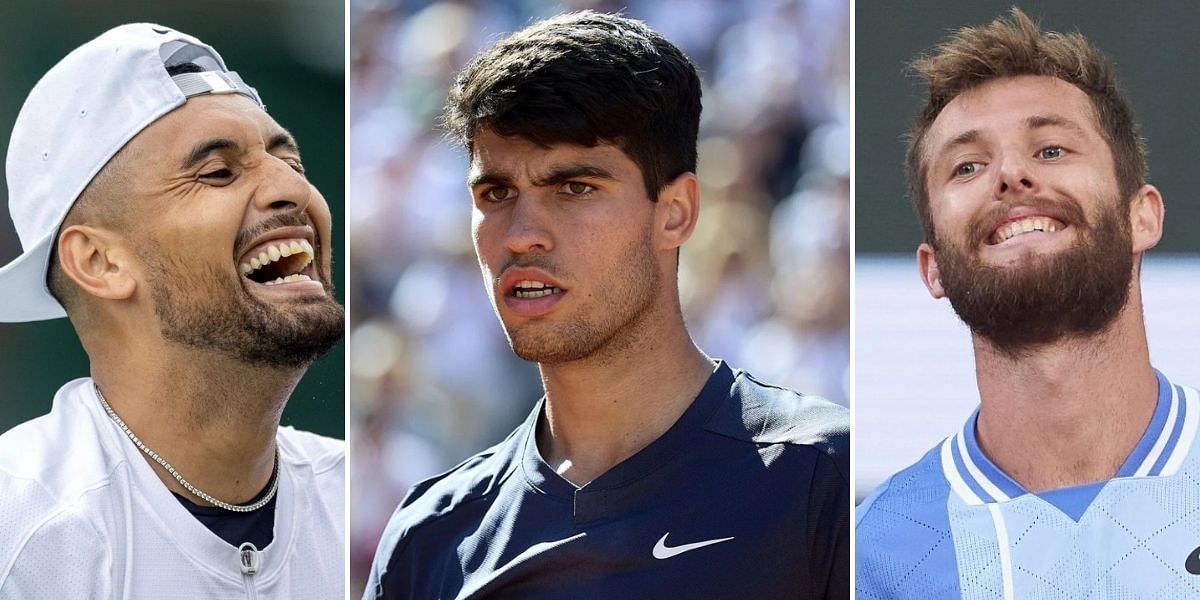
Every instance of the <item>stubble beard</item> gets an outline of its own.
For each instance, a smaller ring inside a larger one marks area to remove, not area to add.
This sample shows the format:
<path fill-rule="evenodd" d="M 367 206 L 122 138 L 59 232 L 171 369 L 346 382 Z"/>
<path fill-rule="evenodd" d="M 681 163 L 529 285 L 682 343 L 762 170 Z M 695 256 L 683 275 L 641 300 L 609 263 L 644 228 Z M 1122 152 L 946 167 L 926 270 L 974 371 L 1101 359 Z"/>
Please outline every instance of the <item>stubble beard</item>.
<path fill-rule="evenodd" d="M 1091 227 L 1078 218 L 1072 227 L 1079 228 L 1076 243 L 1054 255 L 1026 255 L 1006 266 L 984 265 L 978 255 L 943 239 L 935 250 L 943 289 L 954 310 L 971 331 L 1010 356 L 1020 356 L 1034 349 L 1069 338 L 1088 338 L 1103 332 L 1113 323 L 1128 300 L 1133 267 L 1132 244 L 1125 204 L 1113 199 Z M 968 242 L 968 248 L 979 248 L 978 243 Z"/>
<path fill-rule="evenodd" d="M 599 288 L 604 294 L 578 306 L 578 313 L 565 322 L 530 322 L 517 327 L 504 323 L 509 342 L 515 354 L 523 359 L 545 365 L 561 364 L 587 359 L 607 361 L 627 352 L 644 336 L 648 318 L 652 313 L 661 284 L 648 230 L 643 238 L 632 246 L 617 262 L 608 284 Z"/>
<path fill-rule="evenodd" d="M 212 265 L 205 265 L 197 272 L 180 261 L 154 250 L 140 254 L 150 274 L 150 290 L 163 337 L 178 344 L 223 354 L 252 365 L 282 369 L 303 369 L 330 350 L 341 339 L 344 329 L 344 308 L 334 300 L 332 286 L 325 274 L 320 277 L 326 291 L 325 297 L 306 297 L 280 307 L 263 302 Z"/>

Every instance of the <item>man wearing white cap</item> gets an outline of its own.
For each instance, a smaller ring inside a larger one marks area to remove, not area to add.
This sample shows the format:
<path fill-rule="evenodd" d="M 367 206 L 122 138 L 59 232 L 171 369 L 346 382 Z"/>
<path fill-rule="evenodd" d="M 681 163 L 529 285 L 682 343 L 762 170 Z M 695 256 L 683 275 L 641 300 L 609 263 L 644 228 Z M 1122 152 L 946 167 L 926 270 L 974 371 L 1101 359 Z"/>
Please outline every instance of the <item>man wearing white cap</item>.
<path fill-rule="evenodd" d="M 55 397 L 52 412 L 0 436 L 0 598 L 330 598 L 343 596 L 344 453 L 341 442 L 278 426 L 282 408 L 307 366 L 342 337 L 344 311 L 332 295 L 330 208 L 306 178 L 295 139 L 266 113 L 256 91 L 228 68 L 216 50 L 192 37 L 155 24 L 119 26 L 72 52 L 46 74 L 29 95 L 14 126 L 7 161 L 10 210 L 25 253 L 0 270 L 0 321 L 30 321 L 69 316 L 90 359 L 92 377 L 68 382 Z"/>

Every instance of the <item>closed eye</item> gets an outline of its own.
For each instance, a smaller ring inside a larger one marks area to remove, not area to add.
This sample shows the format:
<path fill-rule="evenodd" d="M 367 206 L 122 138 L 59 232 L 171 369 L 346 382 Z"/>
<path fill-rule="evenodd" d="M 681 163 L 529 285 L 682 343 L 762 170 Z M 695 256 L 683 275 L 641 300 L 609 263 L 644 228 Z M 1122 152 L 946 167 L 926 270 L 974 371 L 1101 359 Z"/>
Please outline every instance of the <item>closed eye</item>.
<path fill-rule="evenodd" d="M 202 173 L 198 176 L 202 179 L 209 180 L 221 180 L 233 178 L 233 172 L 230 168 L 226 167 Z"/>
<path fill-rule="evenodd" d="M 285 163 L 289 165 L 293 170 L 302 175 L 304 175 L 306 172 L 305 168 L 300 160 L 296 158 L 292 158 L 288 157 L 282 159 Z"/>

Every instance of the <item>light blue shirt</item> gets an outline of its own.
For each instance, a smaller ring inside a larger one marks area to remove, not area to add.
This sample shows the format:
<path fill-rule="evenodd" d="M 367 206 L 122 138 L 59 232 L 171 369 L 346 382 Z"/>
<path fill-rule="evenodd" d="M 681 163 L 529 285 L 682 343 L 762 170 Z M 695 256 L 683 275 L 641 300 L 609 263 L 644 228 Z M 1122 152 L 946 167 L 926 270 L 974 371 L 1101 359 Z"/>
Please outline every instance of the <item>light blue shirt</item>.
<path fill-rule="evenodd" d="M 974 435 L 978 410 L 960 430 L 875 490 L 859 507 L 856 532 L 856 587 L 858 599 L 895 598 L 1033 599 L 1042 598 L 1200 598 L 1200 454 L 1195 443 L 1200 415 L 1200 397 L 1194 389 L 1174 385 L 1158 372 L 1159 392 L 1156 409 L 1145 433 L 1112 480 L 1036 493 L 1028 492 L 993 464 L 981 451 Z"/>

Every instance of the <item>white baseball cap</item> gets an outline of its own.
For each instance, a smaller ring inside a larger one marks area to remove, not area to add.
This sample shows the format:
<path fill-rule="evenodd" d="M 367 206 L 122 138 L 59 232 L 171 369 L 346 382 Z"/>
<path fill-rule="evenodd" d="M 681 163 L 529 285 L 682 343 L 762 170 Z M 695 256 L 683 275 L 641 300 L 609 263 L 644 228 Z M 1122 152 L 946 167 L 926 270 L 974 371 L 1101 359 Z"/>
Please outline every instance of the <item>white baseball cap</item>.
<path fill-rule="evenodd" d="M 0 270 L 0 322 L 36 321 L 66 316 L 65 309 L 52 297 L 47 284 L 49 258 L 64 218 L 86 186 L 120 149 L 148 125 L 185 103 L 190 96 L 212 93 L 241 93 L 263 106 L 257 92 L 229 70 L 216 50 L 193 37 L 160 25 L 141 23 L 118 26 L 71 52 L 40 79 L 24 103 L 14 125 L 6 162 L 10 212 L 24 252 Z M 193 62 L 202 71 L 170 75 L 166 68 Z"/>

